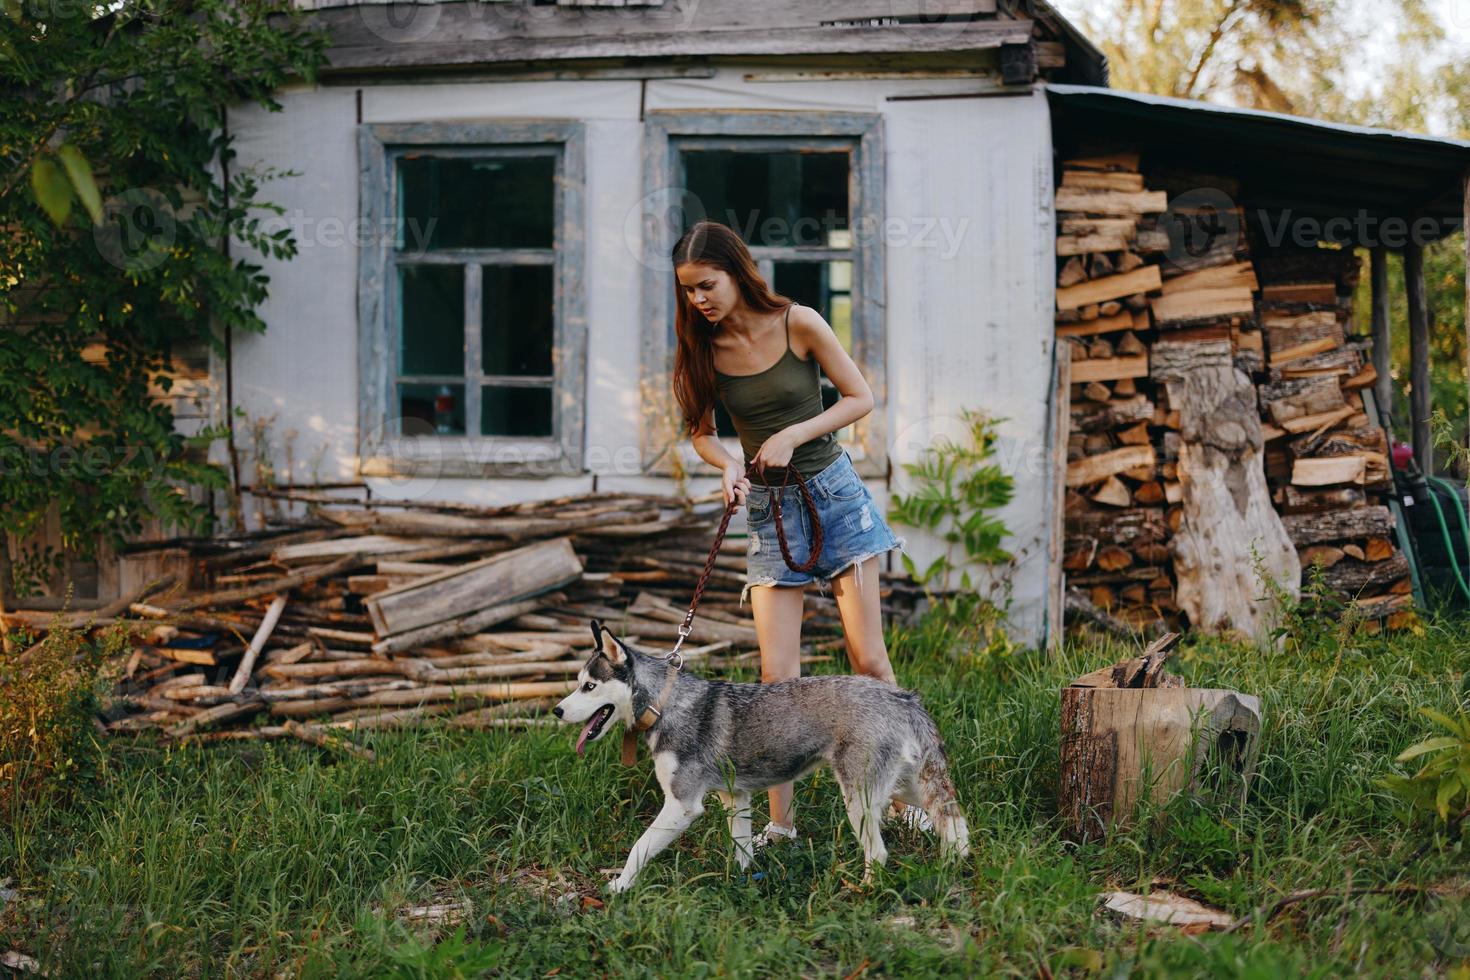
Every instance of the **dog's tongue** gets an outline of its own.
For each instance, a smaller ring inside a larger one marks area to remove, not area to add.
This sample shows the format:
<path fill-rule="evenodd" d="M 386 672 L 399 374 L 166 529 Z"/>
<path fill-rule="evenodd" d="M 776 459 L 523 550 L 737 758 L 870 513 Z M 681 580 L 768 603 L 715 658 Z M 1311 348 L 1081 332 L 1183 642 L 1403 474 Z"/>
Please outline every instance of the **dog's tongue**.
<path fill-rule="evenodd" d="M 576 744 L 576 752 L 579 756 L 583 755 L 586 742 L 590 734 L 599 721 L 602 715 L 602 711 L 598 709 L 587 722 L 580 734 Z"/>

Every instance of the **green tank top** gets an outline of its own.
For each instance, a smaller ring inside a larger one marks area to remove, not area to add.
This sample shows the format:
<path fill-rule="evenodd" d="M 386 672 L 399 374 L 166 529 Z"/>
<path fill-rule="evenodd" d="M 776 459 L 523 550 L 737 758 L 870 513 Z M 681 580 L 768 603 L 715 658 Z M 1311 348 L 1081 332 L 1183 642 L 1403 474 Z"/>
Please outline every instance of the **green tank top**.
<path fill-rule="evenodd" d="M 717 392 L 737 431 L 747 467 L 767 438 L 791 425 L 818 416 L 823 410 L 818 365 L 815 356 L 804 362 L 791 351 L 789 339 L 789 317 L 792 303 L 787 307 L 785 320 L 786 350 L 778 361 L 766 370 L 748 375 L 729 375 L 715 370 Z M 791 463 L 808 480 L 843 454 L 834 431 L 799 445 L 793 452 Z M 765 472 L 766 479 L 775 487 L 785 478 L 785 468 L 768 467 Z"/>

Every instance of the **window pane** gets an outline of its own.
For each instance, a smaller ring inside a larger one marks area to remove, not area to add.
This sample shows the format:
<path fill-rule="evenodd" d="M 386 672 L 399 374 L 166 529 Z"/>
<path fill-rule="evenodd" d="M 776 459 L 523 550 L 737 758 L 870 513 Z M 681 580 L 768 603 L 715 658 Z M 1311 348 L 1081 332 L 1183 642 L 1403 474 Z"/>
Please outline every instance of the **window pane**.
<path fill-rule="evenodd" d="M 844 260 L 828 262 L 773 262 L 772 288 L 818 310 L 827 321 L 846 350 L 852 352 L 852 309 L 851 294 L 852 262 Z M 823 372 L 819 372 L 824 409 L 830 407 L 840 398 L 840 393 Z M 837 431 L 839 440 L 846 441 L 852 438 L 852 430 L 849 426 Z"/>
<path fill-rule="evenodd" d="M 400 383 L 398 387 L 400 416 L 405 420 L 401 427 L 404 434 L 431 432 L 440 435 L 465 435 L 464 403 L 464 384 L 449 385 Z"/>
<path fill-rule="evenodd" d="M 464 276 L 462 266 L 399 266 L 399 373 L 403 375 L 428 374 L 464 375 L 465 371 Z"/>
<path fill-rule="evenodd" d="M 482 386 L 481 432 L 485 435 L 530 436 L 552 436 L 552 389 L 539 387 L 508 387 Z"/>
<path fill-rule="evenodd" d="M 553 196 L 555 161 L 554 156 L 458 158 L 417 155 L 398 159 L 398 248 L 410 251 L 487 247 L 551 247 L 553 243 Z"/>
<path fill-rule="evenodd" d="M 508 266 L 483 267 L 482 314 L 482 350 L 483 370 L 486 375 L 550 376 L 553 372 L 552 360 L 553 342 L 552 265 Z"/>
<path fill-rule="evenodd" d="M 845 237 L 849 226 L 848 172 L 850 156 L 845 152 L 754 152 L 719 150 L 685 150 L 682 155 L 687 185 L 697 204 L 689 206 L 699 213 L 685 213 L 684 228 L 703 218 L 728 224 L 751 246 L 828 246 Z"/>
<path fill-rule="evenodd" d="M 832 327 L 845 349 L 852 352 L 851 261 L 844 260 L 828 262 L 773 262 L 772 287 L 779 292 L 818 310 Z"/>

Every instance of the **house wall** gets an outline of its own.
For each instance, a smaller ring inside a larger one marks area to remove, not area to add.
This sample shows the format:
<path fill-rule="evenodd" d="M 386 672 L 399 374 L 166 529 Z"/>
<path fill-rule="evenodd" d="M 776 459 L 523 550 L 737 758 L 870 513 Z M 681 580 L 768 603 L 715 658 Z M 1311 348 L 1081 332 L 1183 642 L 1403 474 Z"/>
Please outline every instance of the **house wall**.
<path fill-rule="evenodd" d="M 934 437 L 958 433 L 958 411 L 977 407 L 1003 417 L 1000 462 L 1017 478 L 1017 497 L 1002 515 L 1014 534 L 1013 623 L 1022 638 L 1039 639 L 1046 593 L 1050 486 L 1047 439 L 1052 355 L 1052 171 L 1049 117 L 1044 96 L 1029 92 L 982 98 L 887 101 L 888 96 L 976 91 L 981 79 L 925 79 L 746 82 L 740 68 L 724 68 L 712 78 L 443 83 L 297 88 L 280 93 L 281 113 L 240 106 L 229 114 L 240 167 L 255 166 L 299 171 L 264 185 L 261 196 L 285 207 L 301 252 L 286 263 L 252 256 L 271 279 L 270 297 L 261 310 L 267 334 L 235 336 L 232 362 L 233 402 L 253 419 L 275 416 L 266 431 L 277 479 L 307 482 L 356 480 L 357 346 L 357 252 L 348 235 L 359 212 L 356 138 L 359 104 L 362 122 L 413 122 L 461 118 L 576 118 L 587 124 L 587 449 L 603 449 L 596 479 L 600 489 L 669 491 L 670 481 L 638 475 L 626 462 L 638 459 L 640 290 L 633 214 L 642 194 L 640 105 L 652 109 L 838 110 L 883 113 L 889 242 L 886 249 L 888 419 L 893 469 L 890 481 L 868 481 L 879 500 L 906 486 L 901 464 L 913 460 Z M 418 480 L 368 479 L 374 495 L 496 503 L 590 491 L 593 476 L 538 479 Z M 909 533 L 907 550 L 922 568 L 938 553 L 937 544 Z M 703 475 L 691 482 L 695 492 L 718 488 L 717 478 Z"/>

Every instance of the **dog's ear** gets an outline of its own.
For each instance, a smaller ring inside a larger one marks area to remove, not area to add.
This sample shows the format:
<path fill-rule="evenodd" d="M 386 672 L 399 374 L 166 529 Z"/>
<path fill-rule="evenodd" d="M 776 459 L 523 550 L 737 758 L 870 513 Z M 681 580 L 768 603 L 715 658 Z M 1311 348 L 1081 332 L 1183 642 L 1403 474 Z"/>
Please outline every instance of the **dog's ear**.
<path fill-rule="evenodd" d="M 621 642 L 598 619 L 591 619 L 591 626 L 594 638 L 594 648 L 608 659 L 614 666 L 621 665 L 627 658 L 627 651 Z M 613 640 L 612 644 L 604 644 L 603 639 L 604 632 Z"/>

